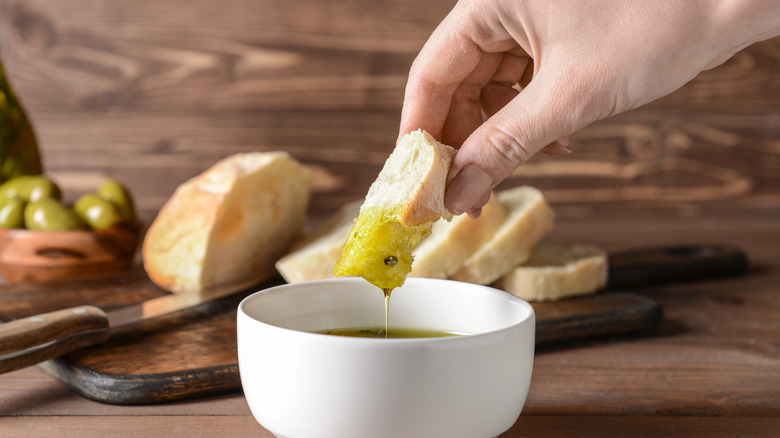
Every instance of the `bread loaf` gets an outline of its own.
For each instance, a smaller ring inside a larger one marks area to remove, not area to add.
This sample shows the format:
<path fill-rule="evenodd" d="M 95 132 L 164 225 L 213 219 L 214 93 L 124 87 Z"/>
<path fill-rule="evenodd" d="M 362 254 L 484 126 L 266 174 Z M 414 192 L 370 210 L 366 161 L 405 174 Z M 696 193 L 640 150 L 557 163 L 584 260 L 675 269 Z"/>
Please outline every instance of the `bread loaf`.
<path fill-rule="evenodd" d="M 533 248 L 542 237 L 553 228 L 554 213 L 539 190 L 527 185 L 499 192 L 497 198 L 507 212 L 506 218 L 490 238 L 465 260 L 459 269 L 450 277 L 456 280 L 481 284 L 489 284 L 506 274 L 513 268 L 527 260 Z"/>
<path fill-rule="evenodd" d="M 444 193 L 448 171 L 455 149 L 437 142 L 429 133 L 419 130 L 403 136 L 385 163 L 377 178 L 370 187 L 334 272 L 338 276 L 348 275 L 361 277 L 389 293 L 394 288 L 402 285 L 411 269 L 412 251 L 430 232 L 432 224 L 447 212 L 444 206 Z"/>
<path fill-rule="evenodd" d="M 594 293 L 606 286 L 608 265 L 606 252 L 594 246 L 578 245 L 560 245 L 541 243 L 535 247 L 526 263 L 511 270 L 508 274 L 497 281 L 494 286 L 529 301 L 547 301 Z"/>
<path fill-rule="evenodd" d="M 221 285 L 250 285 L 258 283 L 276 274 L 274 264 L 301 235 L 307 206 L 310 196 L 311 172 L 284 152 L 238 154 L 228 157 L 196 177 L 182 184 L 163 207 L 152 224 L 145 238 L 142 251 L 144 266 L 151 279 L 161 287 L 176 292 L 199 291 Z"/>

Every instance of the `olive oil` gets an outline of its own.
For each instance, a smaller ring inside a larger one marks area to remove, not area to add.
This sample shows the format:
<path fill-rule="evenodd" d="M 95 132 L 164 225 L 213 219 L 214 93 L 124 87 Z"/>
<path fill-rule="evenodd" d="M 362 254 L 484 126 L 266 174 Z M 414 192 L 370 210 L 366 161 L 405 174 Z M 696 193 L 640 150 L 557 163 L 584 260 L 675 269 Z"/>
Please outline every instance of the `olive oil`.
<path fill-rule="evenodd" d="M 327 334 L 336 336 L 353 337 L 378 338 L 433 338 L 459 336 L 463 333 L 456 333 L 438 330 L 423 329 L 393 328 L 390 330 L 380 327 L 371 327 L 369 328 L 347 328 L 324 330 L 316 331 L 315 333 Z"/>
<path fill-rule="evenodd" d="M 370 207 L 361 210 L 334 270 L 335 276 L 359 276 L 385 291 L 386 296 L 395 288 L 401 286 L 410 272 L 413 259 L 411 250 L 431 233 L 432 222 L 414 227 L 409 227 L 399 222 L 400 206 L 396 210 L 376 207 Z"/>
<path fill-rule="evenodd" d="M 374 207 L 360 211 L 344 249 L 334 269 L 335 276 L 360 276 L 382 290 L 385 298 L 385 335 L 389 330 L 389 303 L 391 292 L 402 285 L 411 270 L 412 257 L 411 250 L 430 234 L 432 224 L 427 224 L 416 227 L 408 227 L 398 222 L 396 212 Z"/>
<path fill-rule="evenodd" d="M 384 337 L 387 337 L 387 333 L 389 332 L 389 317 L 390 299 L 390 295 L 392 291 L 392 289 L 383 289 L 384 294 L 385 310 L 385 330 L 386 336 Z"/>
<path fill-rule="evenodd" d="M 38 143 L 31 124 L 20 102 L 7 79 L 0 59 L 0 183 L 16 176 L 24 174 L 38 174 L 42 172 L 42 165 L 38 147 Z"/>

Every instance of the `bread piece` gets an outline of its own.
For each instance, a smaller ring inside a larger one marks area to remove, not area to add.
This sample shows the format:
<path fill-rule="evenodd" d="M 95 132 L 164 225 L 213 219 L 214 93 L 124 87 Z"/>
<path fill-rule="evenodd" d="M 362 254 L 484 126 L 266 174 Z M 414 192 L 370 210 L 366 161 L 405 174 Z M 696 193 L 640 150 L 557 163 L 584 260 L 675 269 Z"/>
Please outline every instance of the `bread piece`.
<path fill-rule="evenodd" d="M 424 130 L 417 130 L 404 135 L 385 163 L 377 178 L 371 185 L 360 210 L 361 213 L 370 208 L 377 208 L 386 212 L 387 218 L 407 227 L 413 227 L 434 222 L 448 213 L 444 205 L 444 193 L 450 165 L 455 154 L 455 149 L 440 143 Z"/>
<path fill-rule="evenodd" d="M 467 215 L 460 215 L 449 221 L 442 219 L 436 222 L 432 228 L 431 235 L 412 251 L 414 259 L 410 276 L 433 278 L 447 278 L 456 272 L 467 258 L 489 238 L 506 218 L 507 213 L 495 194 L 491 194 L 490 200 L 482 209 L 482 213 L 476 220 Z"/>
<path fill-rule="evenodd" d="M 428 133 L 418 130 L 405 135 L 398 143 L 369 190 L 334 272 L 338 276 L 350 275 L 362 277 L 388 293 L 394 288 L 402 285 L 411 269 L 412 259 L 411 250 L 430 234 L 432 224 L 447 212 L 444 206 L 444 194 L 447 175 L 455 150 L 438 142 Z"/>
<path fill-rule="evenodd" d="M 307 237 L 294 245 L 290 252 L 276 263 L 276 268 L 288 283 L 290 283 L 335 277 L 334 268 L 343 250 L 346 241 L 357 217 L 362 200 L 358 200 L 345 205 Z"/>
<path fill-rule="evenodd" d="M 493 233 L 491 238 L 478 248 L 450 278 L 457 280 L 481 284 L 489 284 L 506 274 L 513 268 L 527 260 L 533 248 L 541 238 L 553 228 L 554 213 L 539 190 L 528 186 L 523 186 L 498 192 L 497 198 L 509 214 L 497 230 Z"/>
<path fill-rule="evenodd" d="M 606 252 L 594 246 L 574 245 L 558 245 L 543 243 L 536 246 L 526 263 L 515 268 L 493 285 L 528 301 L 542 301 L 557 300 L 568 297 L 591 294 L 606 286 L 608 265 Z"/>
<path fill-rule="evenodd" d="M 142 251 L 144 266 L 151 279 L 161 287 L 176 292 L 199 291 L 221 285 L 243 285 L 247 287 L 269 278 L 275 274 L 274 264 L 302 234 L 305 214 L 310 196 L 311 172 L 284 152 L 238 154 L 225 158 L 200 175 L 182 184 L 163 207 L 151 226 L 145 238 Z"/>

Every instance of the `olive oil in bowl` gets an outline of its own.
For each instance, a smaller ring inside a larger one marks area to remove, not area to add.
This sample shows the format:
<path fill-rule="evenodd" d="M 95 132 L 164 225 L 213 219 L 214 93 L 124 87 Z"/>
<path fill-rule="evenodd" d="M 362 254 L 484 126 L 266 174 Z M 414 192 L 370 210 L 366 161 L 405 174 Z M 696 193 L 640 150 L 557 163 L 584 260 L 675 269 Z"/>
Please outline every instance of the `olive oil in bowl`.
<path fill-rule="evenodd" d="M 373 327 L 369 328 L 346 328 L 323 330 L 316 331 L 315 333 L 337 336 L 352 337 L 379 338 L 431 338 L 460 336 L 465 334 L 439 330 L 427 329 L 394 328 L 386 329 L 383 327 Z"/>

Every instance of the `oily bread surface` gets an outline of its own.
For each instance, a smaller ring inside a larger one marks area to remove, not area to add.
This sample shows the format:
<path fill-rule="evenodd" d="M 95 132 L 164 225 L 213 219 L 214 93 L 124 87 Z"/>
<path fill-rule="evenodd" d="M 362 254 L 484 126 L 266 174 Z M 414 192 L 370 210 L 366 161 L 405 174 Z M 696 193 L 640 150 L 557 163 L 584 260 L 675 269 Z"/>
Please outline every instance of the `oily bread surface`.
<path fill-rule="evenodd" d="M 431 226 L 447 212 L 444 206 L 444 194 L 448 172 L 455 150 L 438 142 L 426 132 L 419 130 L 404 135 L 399 141 L 375 180 L 370 187 L 334 270 L 335 276 L 360 276 L 389 294 L 394 288 L 401 286 L 411 270 L 413 248 L 429 235 Z"/>

